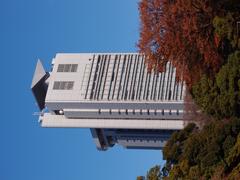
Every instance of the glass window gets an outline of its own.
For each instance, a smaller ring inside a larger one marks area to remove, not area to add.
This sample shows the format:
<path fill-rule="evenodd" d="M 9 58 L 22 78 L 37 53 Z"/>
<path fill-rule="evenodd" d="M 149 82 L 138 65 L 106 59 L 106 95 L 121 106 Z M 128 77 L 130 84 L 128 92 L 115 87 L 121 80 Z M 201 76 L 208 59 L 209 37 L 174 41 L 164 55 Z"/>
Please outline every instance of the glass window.
<path fill-rule="evenodd" d="M 53 89 L 59 89 L 60 85 L 60 82 L 59 81 L 55 81 L 54 84 Z"/>
<path fill-rule="evenodd" d="M 57 71 L 58 72 L 63 72 L 64 68 L 64 64 L 59 64 Z"/>
<path fill-rule="evenodd" d="M 64 71 L 65 72 L 70 72 L 70 70 L 71 64 L 65 64 Z"/>
<path fill-rule="evenodd" d="M 59 64 L 58 67 L 57 72 L 77 72 L 78 64 Z"/>
<path fill-rule="evenodd" d="M 74 82 L 72 81 L 55 81 L 53 87 L 54 90 L 72 90 L 73 88 Z"/>
<path fill-rule="evenodd" d="M 64 90 L 66 85 L 66 82 L 60 82 L 60 88 L 58 89 Z"/>
<path fill-rule="evenodd" d="M 68 82 L 67 86 L 67 90 L 72 90 L 73 88 L 73 86 L 74 82 L 72 81 L 70 82 Z"/>
<path fill-rule="evenodd" d="M 72 64 L 71 68 L 71 72 L 77 72 L 77 70 L 78 64 Z"/>

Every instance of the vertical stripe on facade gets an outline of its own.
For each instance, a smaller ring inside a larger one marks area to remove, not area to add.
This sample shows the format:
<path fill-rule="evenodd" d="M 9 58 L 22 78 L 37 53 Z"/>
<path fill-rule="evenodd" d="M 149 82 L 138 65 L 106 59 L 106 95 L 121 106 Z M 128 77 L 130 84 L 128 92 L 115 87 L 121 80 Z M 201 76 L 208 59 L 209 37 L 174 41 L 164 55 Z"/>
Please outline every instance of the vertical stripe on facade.
<path fill-rule="evenodd" d="M 134 60 L 135 58 L 134 63 L 133 70 L 132 74 L 130 87 L 128 96 L 128 100 L 132 99 L 133 88 L 135 87 L 133 87 L 135 83 L 136 70 L 137 68 L 136 63 L 137 59 L 137 55 L 135 55 L 135 56 Z"/>
<path fill-rule="evenodd" d="M 91 62 L 91 67 L 88 80 L 87 85 L 85 96 L 85 100 L 87 97 L 88 91 L 91 78 L 93 66 L 94 65 L 95 55 L 93 55 L 92 64 Z"/>
<path fill-rule="evenodd" d="M 118 88 L 119 86 L 117 96 L 117 100 L 119 100 L 119 98 L 121 87 L 122 80 L 124 72 L 125 65 L 126 61 L 126 55 L 124 55 L 124 57 L 123 64 L 121 70 L 122 68 L 121 73 L 121 75 L 119 83 L 119 84 Z"/>
<path fill-rule="evenodd" d="M 144 61 L 145 61 L 145 56 L 141 54 L 101 54 L 99 55 L 93 55 L 92 61 L 88 62 L 90 63 L 86 65 L 86 70 L 82 84 L 83 90 L 82 94 L 84 99 L 107 100 L 149 100 L 153 101 L 160 100 L 182 100 L 185 89 L 184 84 L 185 83 L 176 81 L 176 70 L 169 61 L 165 67 L 165 71 L 160 73 L 156 71 L 151 72 L 147 72 L 147 66 Z"/>
<path fill-rule="evenodd" d="M 115 92 L 116 88 L 116 83 L 117 85 L 119 71 L 120 67 L 119 68 L 121 61 L 121 55 L 120 55 L 117 57 L 115 58 L 119 60 L 118 61 L 117 63 L 118 63 L 117 67 L 117 71 L 114 81 L 114 87 L 112 93 L 112 99 L 114 99 Z M 117 92 L 116 95 L 117 97 Z"/>
<path fill-rule="evenodd" d="M 142 85 L 142 84 L 144 73 L 144 68 L 145 70 L 144 66 L 145 68 L 144 61 L 144 56 L 142 55 L 141 69 L 139 75 L 139 81 L 137 93 L 137 98 L 136 99 L 140 100 Z"/>
<path fill-rule="evenodd" d="M 101 57 L 102 56 L 98 55 L 98 59 L 96 64 L 96 68 L 95 69 L 93 82 L 90 96 L 90 99 L 93 99 L 94 97 L 94 91 L 96 84 L 97 74 L 99 67 L 99 65 Z"/>
<path fill-rule="evenodd" d="M 114 80 L 115 72 L 115 68 L 118 56 L 119 55 L 115 55 L 115 57 L 113 65 L 112 73 L 110 79 L 111 77 L 110 82 L 109 88 L 108 95 L 107 99 L 109 100 L 111 93 L 112 85 Z"/>
<path fill-rule="evenodd" d="M 109 67 L 110 62 L 111 58 L 111 54 L 110 56 L 109 54 L 107 67 L 105 73 L 105 77 L 103 85 L 102 95 L 101 99 L 103 99 L 104 93 L 104 91 L 106 87 L 105 85 L 106 85 L 107 78 Z"/>

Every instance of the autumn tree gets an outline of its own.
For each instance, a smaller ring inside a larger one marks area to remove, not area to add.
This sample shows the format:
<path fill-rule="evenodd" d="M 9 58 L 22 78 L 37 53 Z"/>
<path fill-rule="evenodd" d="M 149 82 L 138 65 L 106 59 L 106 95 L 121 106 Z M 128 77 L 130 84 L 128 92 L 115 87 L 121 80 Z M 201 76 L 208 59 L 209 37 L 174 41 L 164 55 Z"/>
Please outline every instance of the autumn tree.
<path fill-rule="evenodd" d="M 189 91 L 193 97 L 194 102 L 201 108 L 201 113 L 205 112 L 203 117 L 208 116 L 205 125 L 198 128 L 195 124 L 189 123 L 183 130 L 173 133 L 163 150 L 163 156 L 166 161 L 165 165 L 161 170 L 162 179 L 240 179 L 240 173 L 240 98 L 240 31 L 237 27 L 237 22 L 240 22 L 240 4 L 238 0 L 142 0 L 139 4 L 141 22 L 140 37 L 138 45 L 140 51 L 146 54 L 147 58 L 146 62 L 149 68 L 154 70 L 163 71 L 167 61 L 170 61 L 177 69 L 177 76 L 186 81 Z M 192 116 L 190 122 L 197 121 Z"/>
<path fill-rule="evenodd" d="M 178 77 L 183 77 L 186 82 L 190 85 L 201 77 L 200 76 L 203 72 L 209 74 L 217 72 L 222 62 L 222 58 L 218 53 L 217 48 L 214 43 L 213 30 L 214 32 L 212 21 L 216 13 L 216 7 L 215 9 L 216 2 L 212 0 L 197 0 L 193 1 L 189 0 L 142 0 L 139 5 L 141 24 L 139 46 L 141 52 L 144 52 L 148 58 L 147 64 L 152 68 L 156 68 L 161 71 L 164 67 L 167 61 L 171 61 L 176 68 L 177 66 L 177 73 Z"/>

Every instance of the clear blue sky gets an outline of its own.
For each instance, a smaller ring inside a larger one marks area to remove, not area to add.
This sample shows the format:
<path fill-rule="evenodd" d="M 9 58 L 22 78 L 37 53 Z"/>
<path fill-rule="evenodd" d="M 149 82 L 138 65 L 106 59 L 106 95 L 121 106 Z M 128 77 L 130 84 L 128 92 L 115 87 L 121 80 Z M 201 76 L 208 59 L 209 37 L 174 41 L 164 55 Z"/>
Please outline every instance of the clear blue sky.
<path fill-rule="evenodd" d="M 2 80 L 0 97 L 1 95 L 0 156 L 0 180 L 7 180 L 120 180 L 135 180 L 137 175 L 144 175 L 149 168 L 162 162 L 162 156 L 160 151 L 138 150 L 127 150 L 117 146 L 105 152 L 96 151 L 89 129 L 45 129 L 40 127 L 37 121 L 39 117 L 31 115 L 38 110 L 30 90 L 31 81 L 37 58 L 40 58 L 48 70 L 52 58 L 59 52 L 137 52 L 136 44 L 139 34 L 139 18 L 136 0 L 22 0 L 0 0 L 0 48 L 1 76 Z"/>

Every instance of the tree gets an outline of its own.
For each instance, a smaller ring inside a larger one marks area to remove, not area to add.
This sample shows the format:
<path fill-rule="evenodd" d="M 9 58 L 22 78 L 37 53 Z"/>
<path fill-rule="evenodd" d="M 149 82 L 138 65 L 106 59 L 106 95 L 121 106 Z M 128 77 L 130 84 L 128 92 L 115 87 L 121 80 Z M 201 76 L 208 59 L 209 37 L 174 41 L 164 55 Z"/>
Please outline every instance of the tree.
<path fill-rule="evenodd" d="M 214 31 L 216 40 L 216 46 L 218 46 L 219 52 L 226 60 L 229 54 L 234 52 L 234 50 L 239 49 L 240 49 L 240 38 L 237 26 L 237 21 L 240 21 L 240 13 L 238 12 L 228 12 L 226 15 L 222 16 L 215 16 L 213 20 Z"/>
<path fill-rule="evenodd" d="M 150 68 L 154 68 L 162 71 L 167 61 L 171 61 L 174 66 L 177 67 L 177 75 L 185 80 L 190 87 L 193 82 L 198 80 L 203 72 L 209 74 L 217 72 L 222 62 L 221 56 L 219 56 L 218 51 L 213 42 L 214 42 L 212 20 L 217 12 L 215 6 L 216 5 L 215 1 L 207 0 L 204 1 L 200 0 L 193 1 L 179 0 L 169 1 L 171 0 L 142 0 L 139 5 L 141 25 L 140 39 L 138 45 L 141 51 L 145 53 L 148 58 L 147 62 Z"/>
<path fill-rule="evenodd" d="M 150 169 L 148 173 L 147 172 L 146 180 L 160 180 L 161 178 L 161 171 L 160 166 L 154 166 L 154 167 Z"/>
<path fill-rule="evenodd" d="M 163 151 L 163 155 L 166 160 L 166 163 L 162 171 L 158 165 L 150 169 L 146 177 L 147 180 L 170 179 L 217 179 L 239 179 L 240 175 L 240 118 L 233 118 L 227 121 L 213 121 L 203 127 L 203 129 L 198 129 L 192 124 L 181 131 L 177 132 L 172 135 Z M 176 154 L 173 146 L 176 146 L 180 151 Z"/>
<path fill-rule="evenodd" d="M 143 176 L 138 176 L 136 180 L 145 180 L 145 177 Z"/>
<path fill-rule="evenodd" d="M 140 37 L 138 44 L 140 51 L 146 54 L 148 58 L 147 61 L 149 68 L 158 69 L 159 71 L 163 71 L 167 61 L 171 61 L 174 66 L 177 67 L 177 76 L 183 78 L 187 83 L 189 87 L 200 78 L 202 74 L 205 74 L 213 76 L 225 62 L 224 59 L 226 59 L 229 53 L 233 52 L 230 46 L 234 48 L 240 48 L 240 38 L 238 35 L 236 22 L 240 20 L 240 15 L 239 11 L 240 5 L 238 0 L 186 0 L 142 0 L 139 4 L 140 18 L 141 22 Z"/>
<path fill-rule="evenodd" d="M 146 62 L 149 69 L 161 71 L 165 69 L 166 62 L 170 61 L 177 69 L 177 74 L 178 80 L 182 79 L 186 82 L 188 89 L 197 105 L 205 115 L 209 117 L 206 121 L 208 123 L 200 129 L 194 124 L 189 124 L 185 129 L 173 133 L 163 150 L 163 155 L 166 163 L 161 173 L 163 179 L 240 179 L 240 150 L 239 146 L 240 128 L 240 43 L 240 37 L 237 31 L 236 22 L 240 21 L 239 0 L 145 0 L 141 0 L 139 6 L 141 22 L 140 37 L 138 45 L 140 51 L 146 54 L 147 58 Z M 189 122 L 195 122 L 194 116 Z"/>
<path fill-rule="evenodd" d="M 173 133 L 171 137 L 163 149 L 163 154 L 164 158 L 167 162 L 166 163 L 166 169 L 169 170 L 171 169 L 172 165 L 178 163 L 181 158 L 182 153 L 184 148 L 184 143 L 188 138 L 193 131 L 197 128 L 195 124 L 191 123 L 190 123 L 181 131 Z"/>
<path fill-rule="evenodd" d="M 216 78 L 213 79 L 205 75 L 201 78 L 199 82 L 194 85 L 192 89 L 192 94 L 195 101 L 202 109 L 205 112 L 210 115 L 212 115 L 218 118 L 227 118 L 235 116 L 238 117 L 240 116 L 239 108 L 240 110 L 240 51 L 237 51 L 229 56 L 227 64 L 223 66 L 220 70 L 216 75 Z"/>
<path fill-rule="evenodd" d="M 166 146 L 163 150 L 163 155 L 166 160 L 165 166 L 169 172 L 165 174 L 161 173 L 164 179 L 223 179 L 229 177 L 233 178 L 239 177 L 240 173 L 240 142 L 240 119 L 234 118 L 227 121 L 213 121 L 203 127 L 203 129 L 199 129 L 193 124 L 191 124 L 181 131 L 174 133 L 168 141 Z M 152 171 L 148 174 L 158 174 L 159 169 Z M 160 171 L 163 172 L 163 169 Z M 156 172 L 158 173 L 151 173 Z"/>
<path fill-rule="evenodd" d="M 233 148 L 231 148 L 229 155 L 230 156 L 228 156 L 226 161 L 227 161 L 229 167 L 228 171 L 232 170 L 232 168 L 233 170 L 235 166 L 236 167 L 240 169 L 239 167 L 240 165 L 240 132 L 239 135 L 237 139 L 237 141 Z"/>

